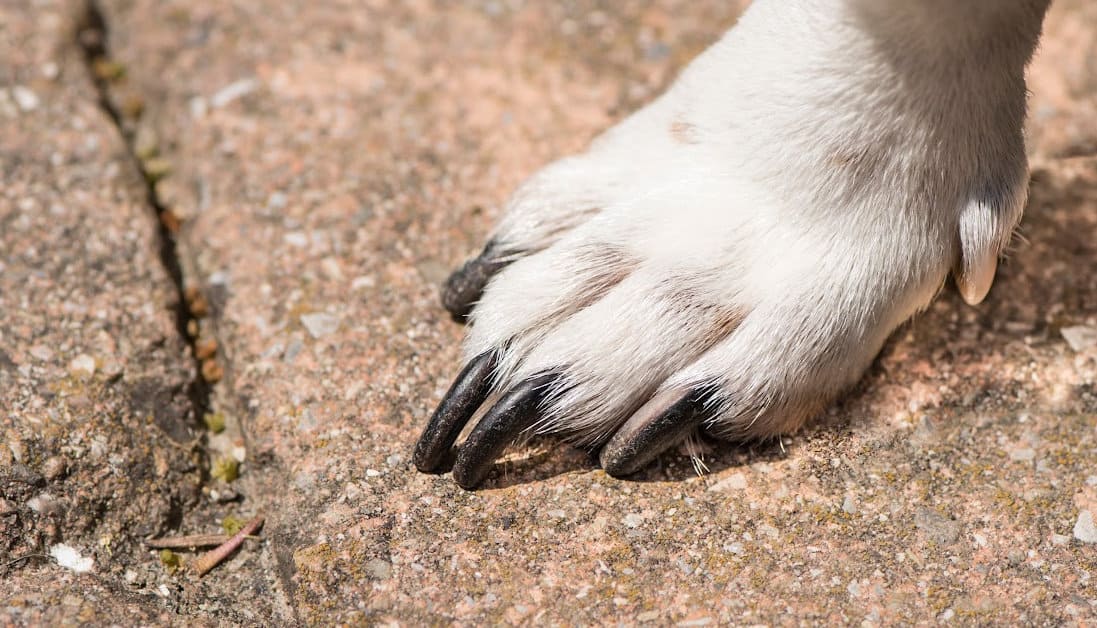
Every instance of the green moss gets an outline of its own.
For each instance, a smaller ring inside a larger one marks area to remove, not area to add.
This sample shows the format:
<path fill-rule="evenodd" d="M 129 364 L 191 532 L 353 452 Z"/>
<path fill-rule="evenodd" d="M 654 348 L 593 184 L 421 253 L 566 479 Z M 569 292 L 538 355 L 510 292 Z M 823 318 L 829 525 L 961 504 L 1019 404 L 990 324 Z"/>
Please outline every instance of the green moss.
<path fill-rule="evenodd" d="M 228 515 L 222 521 L 222 529 L 226 535 L 234 535 L 247 524 L 247 520 L 232 515 Z"/>
<path fill-rule="evenodd" d="M 203 418 L 204 423 L 209 431 L 215 434 L 221 433 L 225 428 L 225 418 L 223 413 L 219 412 L 213 413 L 206 413 Z"/>
<path fill-rule="evenodd" d="M 226 483 L 231 483 L 239 477 L 239 464 L 234 458 L 228 457 L 221 457 L 214 462 L 210 473 L 212 477 L 219 479 Z"/>
<path fill-rule="evenodd" d="M 160 562 L 169 573 L 174 573 L 182 567 L 182 561 L 180 556 L 169 549 L 162 549 L 159 553 Z"/>
<path fill-rule="evenodd" d="M 119 81 L 126 76 L 126 69 L 124 65 L 116 61 L 106 58 L 99 58 L 94 61 L 93 66 L 93 71 L 96 77 L 101 80 L 113 82 Z"/>
<path fill-rule="evenodd" d="M 142 164 L 145 178 L 149 183 L 154 184 L 168 176 L 172 170 L 171 163 L 166 159 L 159 157 L 153 157 L 143 161 Z"/>

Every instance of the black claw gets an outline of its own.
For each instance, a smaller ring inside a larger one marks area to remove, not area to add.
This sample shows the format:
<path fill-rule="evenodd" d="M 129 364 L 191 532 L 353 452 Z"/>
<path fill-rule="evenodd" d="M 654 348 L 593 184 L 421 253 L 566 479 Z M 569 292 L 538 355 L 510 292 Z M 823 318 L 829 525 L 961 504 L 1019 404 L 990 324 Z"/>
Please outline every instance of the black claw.
<path fill-rule="evenodd" d="M 420 471 L 429 472 L 435 471 L 453 445 L 461 431 L 490 393 L 490 375 L 496 364 L 496 351 L 487 351 L 470 361 L 463 369 L 439 404 L 419 439 L 416 446 L 413 458 L 414 463 Z"/>
<path fill-rule="evenodd" d="M 499 456 L 520 434 L 537 420 L 539 406 L 548 388 L 559 376 L 555 372 L 531 378 L 515 386 L 498 401 L 479 422 L 459 449 L 453 472 L 456 481 L 461 488 L 472 489 L 483 480 Z"/>
<path fill-rule="evenodd" d="M 442 303 L 455 319 L 462 320 L 466 318 L 474 305 L 480 298 L 489 280 L 504 267 L 510 263 L 510 259 L 500 259 L 503 255 L 492 242 L 489 242 L 479 256 L 466 262 L 448 278 L 442 288 Z"/>
<path fill-rule="evenodd" d="M 651 462 L 670 447 L 680 442 L 703 421 L 707 413 L 703 402 L 710 397 L 711 391 L 707 389 L 694 389 L 683 393 L 679 391 L 667 391 L 655 397 L 638 410 L 613 436 L 600 453 L 600 463 L 607 474 L 616 477 L 626 476 L 638 471 Z"/>

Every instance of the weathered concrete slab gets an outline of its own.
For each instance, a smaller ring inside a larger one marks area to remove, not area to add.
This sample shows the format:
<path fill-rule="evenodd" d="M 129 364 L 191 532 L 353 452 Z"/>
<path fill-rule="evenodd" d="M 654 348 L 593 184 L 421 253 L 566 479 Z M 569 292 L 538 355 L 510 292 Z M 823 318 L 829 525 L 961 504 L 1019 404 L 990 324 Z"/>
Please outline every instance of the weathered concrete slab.
<path fill-rule="evenodd" d="M 790 623 L 794 619 L 886 623 L 953 618 L 971 623 L 1076 622 L 1097 617 L 1094 548 L 1074 532 L 1097 507 L 1097 353 L 1070 348 L 1060 330 L 1097 325 L 1097 164 L 1084 147 L 1096 137 L 1091 74 L 1097 18 L 1084 2 L 1059 2 L 1048 25 L 1048 45 L 1037 66 L 1051 78 L 1034 81 L 1033 156 L 1038 167 L 1025 235 L 986 305 L 968 309 L 951 292 L 895 338 L 861 387 L 807 431 L 778 446 L 716 449 L 707 460 L 713 473 L 696 478 L 687 459 L 670 456 L 638 482 L 605 477 L 583 453 L 550 445 L 517 453 L 483 492 L 463 493 L 449 478 L 415 474 L 408 461 L 416 435 L 455 371 L 460 330 L 437 305 L 437 284 L 480 241 L 510 190 L 536 167 L 571 150 L 658 91 L 677 68 L 734 21 L 735 8 L 723 3 L 645 2 L 510 3 L 384 2 L 130 1 L 104 3 L 114 58 L 126 68 L 127 81 L 113 86 L 116 103 L 143 101 L 143 116 L 131 122 L 172 168 L 157 188 L 163 202 L 185 220 L 181 235 L 191 277 L 209 297 L 224 373 L 214 401 L 245 438 L 244 476 L 234 484 L 249 507 L 269 513 L 266 550 L 233 563 L 211 586 L 180 576 L 172 589 L 190 604 L 215 594 L 263 617 L 329 623 L 359 620 L 498 622 L 683 622 Z M 179 527 L 190 533 L 201 521 L 185 513 Z"/>
<path fill-rule="evenodd" d="M 144 547 L 141 539 L 177 527 L 180 516 L 197 504 L 202 469 L 188 389 L 194 374 L 174 316 L 175 289 L 160 262 L 156 223 L 145 202 L 145 187 L 111 121 L 102 112 L 73 38 L 72 6 L 61 2 L 10 2 L 0 6 L 0 116 L 0 284 L 0 624 L 155 623 L 171 608 L 149 594 L 166 575 Z M 58 554 L 61 543 L 73 551 Z"/>

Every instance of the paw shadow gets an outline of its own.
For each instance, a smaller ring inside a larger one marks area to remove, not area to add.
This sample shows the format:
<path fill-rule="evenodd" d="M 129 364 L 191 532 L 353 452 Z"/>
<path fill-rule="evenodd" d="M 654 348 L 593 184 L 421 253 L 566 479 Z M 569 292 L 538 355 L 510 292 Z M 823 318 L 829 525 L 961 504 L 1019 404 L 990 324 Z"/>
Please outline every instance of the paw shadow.
<path fill-rule="evenodd" d="M 692 457 L 676 451 L 662 454 L 655 462 L 636 473 L 614 481 L 630 483 L 682 482 L 703 475 L 714 475 L 731 468 L 740 467 L 760 462 L 776 462 L 790 455 L 778 439 L 745 443 L 736 443 L 703 437 L 705 453 L 701 458 L 705 469 L 699 474 Z M 600 469 L 597 451 L 588 451 L 547 438 L 537 438 L 524 447 L 517 448 L 495 464 L 490 475 L 476 491 L 502 489 L 544 481 L 564 474 L 593 472 Z M 451 451 L 441 472 L 447 471 L 452 467 L 453 455 Z"/>
<path fill-rule="evenodd" d="M 701 476 L 713 476 L 732 468 L 743 467 L 762 462 L 769 463 L 780 461 L 788 457 L 791 453 L 782 446 L 781 440 L 777 438 L 770 438 L 763 441 L 745 442 L 733 442 L 704 437 L 704 444 L 708 452 L 700 459 L 705 469 L 698 469 L 691 457 L 677 452 L 663 454 L 652 464 L 633 475 L 621 479 L 620 481 L 641 483 L 682 482 Z"/>
<path fill-rule="evenodd" d="M 536 483 L 569 473 L 593 471 L 598 468 L 596 455 L 582 449 L 545 437 L 539 437 L 533 439 L 523 446 L 511 448 L 505 456 L 496 462 L 490 475 L 477 490 L 503 489 L 530 483 Z"/>
<path fill-rule="evenodd" d="M 1097 158 L 1063 159 L 1033 172 L 1028 205 L 1012 246 L 999 267 L 996 281 L 987 299 L 977 307 L 965 304 L 950 281 L 933 305 L 896 330 L 862 380 L 825 414 L 828 425 L 834 413 L 845 414 L 849 429 L 858 430 L 883 426 L 882 409 L 895 410 L 909 403 L 914 413 L 929 412 L 962 415 L 990 405 L 1026 405 L 1051 403 L 1045 389 L 1054 383 L 1021 380 L 1016 374 L 1021 366 L 1051 364 L 1072 352 L 1060 331 L 1066 327 L 1091 324 L 1097 314 Z M 1097 411 L 1080 388 L 1056 402 L 1059 410 Z"/>

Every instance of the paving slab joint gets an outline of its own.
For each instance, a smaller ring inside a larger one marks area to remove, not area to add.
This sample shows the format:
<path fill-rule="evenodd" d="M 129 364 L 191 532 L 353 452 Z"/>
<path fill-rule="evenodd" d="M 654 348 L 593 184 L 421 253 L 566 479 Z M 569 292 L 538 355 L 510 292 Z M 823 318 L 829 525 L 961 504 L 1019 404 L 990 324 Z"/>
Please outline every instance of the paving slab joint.
<path fill-rule="evenodd" d="M 202 320 L 208 313 L 208 303 L 195 286 L 188 284 L 177 236 L 179 224 L 174 212 L 162 202 L 157 192 L 156 183 L 160 175 L 150 168 L 150 164 L 139 155 L 134 130 L 128 129 L 123 115 L 112 92 L 112 67 L 123 67 L 112 60 L 109 47 L 110 29 L 104 13 L 96 0 L 85 0 L 76 19 L 75 37 L 77 46 L 83 53 L 86 68 L 97 92 L 98 103 L 121 137 L 129 155 L 142 177 L 146 193 L 146 203 L 156 220 L 160 262 L 174 286 L 176 296 L 173 311 L 176 330 L 190 349 L 197 374 L 189 384 L 188 393 L 195 421 L 200 421 L 211 408 L 212 383 L 220 378 L 213 376 L 222 368 L 209 355 L 209 333 L 201 334 Z"/>

